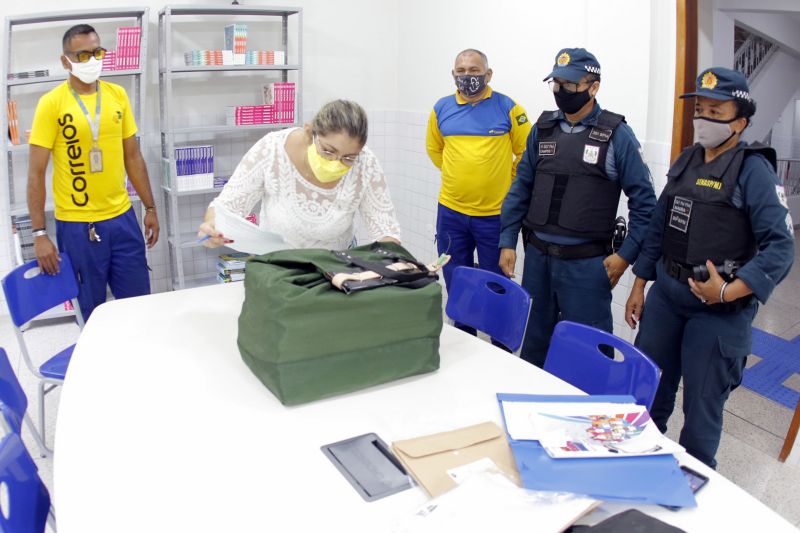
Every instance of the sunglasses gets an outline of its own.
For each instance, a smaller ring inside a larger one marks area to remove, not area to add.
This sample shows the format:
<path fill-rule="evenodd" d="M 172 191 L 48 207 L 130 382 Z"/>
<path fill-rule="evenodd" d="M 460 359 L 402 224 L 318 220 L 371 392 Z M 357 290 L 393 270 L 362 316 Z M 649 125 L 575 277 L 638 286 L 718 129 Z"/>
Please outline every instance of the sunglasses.
<path fill-rule="evenodd" d="M 93 57 L 98 60 L 102 60 L 104 57 L 107 51 L 105 48 L 99 47 L 92 50 L 86 50 L 71 52 L 65 52 L 65 55 L 71 56 L 77 59 L 77 62 L 82 63 L 86 63 Z"/>

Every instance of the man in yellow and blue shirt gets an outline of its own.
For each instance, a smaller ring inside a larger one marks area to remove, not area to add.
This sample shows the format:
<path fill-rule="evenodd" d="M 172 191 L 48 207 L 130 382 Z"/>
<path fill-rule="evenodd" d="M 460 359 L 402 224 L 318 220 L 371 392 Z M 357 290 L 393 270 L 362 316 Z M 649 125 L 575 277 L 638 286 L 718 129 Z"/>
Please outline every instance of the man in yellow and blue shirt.
<path fill-rule="evenodd" d="M 492 75 L 486 56 L 478 50 L 468 49 L 458 54 L 452 74 L 458 89 L 456 93 L 440 99 L 435 105 L 429 119 L 425 146 L 431 159 L 441 171 L 442 178 L 437 217 L 436 239 L 439 253 L 447 253 L 452 257 L 443 272 L 448 289 L 453 269 L 460 265 L 473 266 L 476 248 L 480 268 L 502 274 L 499 265 L 500 212 L 503 200 L 514 178 L 517 162 L 524 151 L 531 126 L 524 109 L 507 96 L 493 91 L 489 85 Z M 469 328 L 455 324 L 458 328 L 475 333 Z"/>
<path fill-rule="evenodd" d="M 159 228 L 147 171 L 135 136 L 137 129 L 126 92 L 118 85 L 98 80 L 105 51 L 94 28 L 82 24 L 70 28 L 63 37 L 62 65 L 70 72 L 69 79 L 41 97 L 36 109 L 30 140 L 28 188 L 28 204 L 34 235 L 34 248 L 40 267 L 50 275 L 59 271 L 60 251 L 69 254 L 79 285 L 78 300 L 85 320 L 95 307 L 105 301 L 108 285 L 116 299 L 150 293 L 149 276 L 145 253 L 145 242 L 125 186 L 126 173 L 145 206 L 144 225 L 148 248 L 156 244 Z M 58 250 L 47 235 L 45 220 L 45 173 L 51 154 L 53 159 L 53 192 Z"/>

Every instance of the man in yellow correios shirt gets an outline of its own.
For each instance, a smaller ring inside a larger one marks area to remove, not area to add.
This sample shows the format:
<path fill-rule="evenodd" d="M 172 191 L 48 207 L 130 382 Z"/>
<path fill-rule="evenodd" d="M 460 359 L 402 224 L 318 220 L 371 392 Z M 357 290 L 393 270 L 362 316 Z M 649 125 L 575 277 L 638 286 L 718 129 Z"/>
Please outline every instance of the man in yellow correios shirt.
<path fill-rule="evenodd" d="M 28 184 L 28 204 L 34 235 L 34 248 L 39 265 L 48 274 L 59 272 L 60 251 L 69 254 L 79 285 L 78 300 L 85 320 L 95 307 L 105 301 L 107 285 L 116 299 L 148 294 L 150 290 L 144 239 L 125 187 L 125 172 L 145 206 L 144 228 L 148 247 L 152 247 L 158 239 L 159 227 L 147 171 L 135 134 L 137 129 L 125 90 L 118 85 L 98 80 L 105 51 L 95 30 L 90 25 L 80 24 L 71 28 L 63 35 L 61 63 L 70 74 L 69 79 L 41 97 L 37 106 L 31 133 Z M 57 250 L 47 234 L 45 220 L 45 173 L 51 153 L 53 160 L 53 194 L 55 207 Z"/>
<path fill-rule="evenodd" d="M 439 99 L 429 117 L 426 145 L 430 158 L 441 171 L 442 181 L 439 198 L 436 233 L 438 252 L 450 254 L 452 260 L 442 269 L 448 290 L 453 269 L 458 265 L 473 266 L 476 248 L 480 268 L 503 275 L 499 265 L 500 212 L 503 200 L 511 185 L 517 162 L 524 151 L 531 125 L 524 109 L 507 96 L 493 90 L 488 85 L 492 75 L 486 56 L 478 50 L 467 49 L 457 55 L 452 73 L 457 89 L 456 93 Z M 475 334 L 475 330 L 456 323 L 456 327 Z"/>

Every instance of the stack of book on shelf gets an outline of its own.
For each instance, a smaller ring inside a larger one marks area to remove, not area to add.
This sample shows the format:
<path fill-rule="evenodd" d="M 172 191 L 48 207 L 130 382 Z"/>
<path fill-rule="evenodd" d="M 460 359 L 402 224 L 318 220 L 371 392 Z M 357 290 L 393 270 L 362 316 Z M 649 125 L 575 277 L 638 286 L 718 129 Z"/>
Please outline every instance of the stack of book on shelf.
<path fill-rule="evenodd" d="M 15 100 L 7 100 L 8 126 L 8 134 L 10 142 L 14 145 L 20 145 L 19 125 L 17 113 L 17 105 Z"/>
<path fill-rule="evenodd" d="M 244 24 L 233 24 L 227 26 L 224 28 L 225 40 L 225 50 L 229 50 L 233 52 L 233 64 L 238 65 L 245 64 L 245 57 L 247 41 L 247 26 Z"/>
<path fill-rule="evenodd" d="M 141 27 L 120 27 L 117 31 L 117 48 L 115 56 L 115 70 L 130 70 L 139 69 L 140 63 Z"/>
<path fill-rule="evenodd" d="M 133 199 L 138 198 L 138 194 L 135 189 L 133 185 L 127 176 L 126 175 L 125 182 L 126 190 L 129 196 Z"/>
<path fill-rule="evenodd" d="M 227 107 L 226 120 L 227 125 L 279 124 L 293 124 L 295 120 L 295 84 L 291 82 L 277 82 L 264 85 L 263 90 L 264 105 L 246 106 L 231 106 Z"/>
<path fill-rule="evenodd" d="M 102 62 L 102 71 L 136 70 L 140 68 L 141 27 L 136 26 L 134 27 L 119 27 L 117 30 L 117 49 L 107 51 Z"/>
<path fill-rule="evenodd" d="M 274 115 L 274 106 L 260 105 L 252 106 L 227 106 L 226 121 L 227 125 L 242 125 L 271 124 L 276 123 Z"/>
<path fill-rule="evenodd" d="M 210 145 L 175 147 L 176 181 L 174 187 L 176 191 L 186 191 L 212 188 L 214 184 L 214 147 Z M 168 179 L 167 186 L 173 188 L 171 183 Z"/>
<path fill-rule="evenodd" d="M 229 50 L 191 50 L 184 53 L 184 61 L 186 66 L 199 66 L 222 65 L 233 65 L 233 52 Z"/>
<path fill-rule="evenodd" d="M 32 223 L 29 215 L 12 216 L 12 229 L 14 246 L 16 261 L 19 264 L 35 259 L 34 244 L 34 239 L 32 235 Z"/>
<path fill-rule="evenodd" d="M 245 60 L 245 64 L 252 65 L 283 65 L 286 61 L 284 52 L 277 50 L 252 50 L 246 52 Z"/>
<path fill-rule="evenodd" d="M 42 77 L 46 77 L 49 76 L 49 69 L 44 69 L 42 70 L 26 71 L 24 72 L 10 73 L 7 75 L 7 79 L 11 80 L 26 79 Z"/>
<path fill-rule="evenodd" d="M 286 63 L 286 53 L 282 50 L 247 50 L 247 24 L 232 24 L 224 27 L 224 50 L 191 50 L 184 53 L 184 61 L 186 66 L 255 65 L 282 65 Z"/>
<path fill-rule="evenodd" d="M 243 281 L 245 277 L 245 269 L 246 263 L 253 255 L 242 252 L 232 252 L 228 254 L 220 254 L 217 266 L 217 280 L 221 283 L 226 283 L 236 281 Z"/>
<path fill-rule="evenodd" d="M 295 94 L 296 92 L 295 83 L 291 82 L 277 82 L 264 85 L 263 90 L 263 99 L 265 105 L 273 105 L 274 111 L 275 123 L 284 124 L 293 124 L 295 121 Z"/>
<path fill-rule="evenodd" d="M 102 61 L 102 71 L 112 71 L 116 70 L 116 51 L 112 50 L 106 51 L 106 53 Z"/>

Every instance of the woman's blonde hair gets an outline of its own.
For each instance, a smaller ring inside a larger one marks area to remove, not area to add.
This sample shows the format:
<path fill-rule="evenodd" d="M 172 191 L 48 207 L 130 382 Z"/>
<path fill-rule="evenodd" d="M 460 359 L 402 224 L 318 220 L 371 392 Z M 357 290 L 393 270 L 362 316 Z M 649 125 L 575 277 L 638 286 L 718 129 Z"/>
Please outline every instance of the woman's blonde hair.
<path fill-rule="evenodd" d="M 314 135 L 322 136 L 333 133 L 344 132 L 353 138 L 358 139 L 362 146 L 366 144 L 368 129 L 368 122 L 366 113 L 360 105 L 354 102 L 340 99 L 326 103 L 313 118 L 311 126 Z"/>

